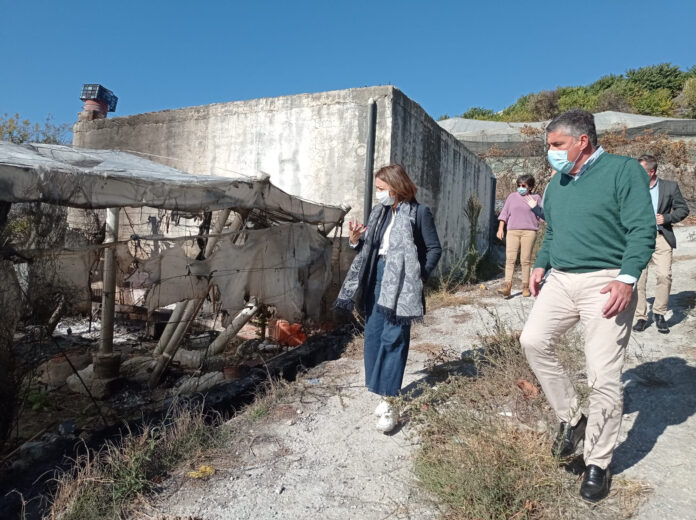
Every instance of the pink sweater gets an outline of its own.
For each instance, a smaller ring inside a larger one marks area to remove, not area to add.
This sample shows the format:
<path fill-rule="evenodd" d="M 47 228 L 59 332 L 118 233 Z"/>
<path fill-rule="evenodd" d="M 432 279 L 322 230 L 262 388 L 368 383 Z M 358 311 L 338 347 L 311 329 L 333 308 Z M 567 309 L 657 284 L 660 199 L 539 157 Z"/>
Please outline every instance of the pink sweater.
<path fill-rule="evenodd" d="M 538 230 L 539 226 L 539 218 L 534 214 L 522 195 L 517 192 L 513 192 L 507 198 L 498 219 L 505 222 L 508 230 Z M 542 198 L 537 194 L 532 194 L 532 196 L 540 207 L 542 203 Z"/>

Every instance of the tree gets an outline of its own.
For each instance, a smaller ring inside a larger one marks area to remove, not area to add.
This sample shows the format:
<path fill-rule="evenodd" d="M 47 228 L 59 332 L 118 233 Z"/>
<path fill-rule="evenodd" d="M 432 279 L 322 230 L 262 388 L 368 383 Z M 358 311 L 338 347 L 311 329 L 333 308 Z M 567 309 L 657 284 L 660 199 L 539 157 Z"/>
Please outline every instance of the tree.
<path fill-rule="evenodd" d="M 493 110 L 481 107 L 471 107 L 459 117 L 467 119 L 488 120 L 496 120 L 496 114 Z"/>
<path fill-rule="evenodd" d="M 661 64 L 643 67 L 638 69 L 629 69 L 626 74 L 628 81 L 638 85 L 643 89 L 648 91 L 652 91 L 660 89 L 667 89 L 672 96 L 676 95 L 682 88 L 687 78 L 687 74 L 680 70 L 679 66 L 674 66 L 669 63 L 661 63 Z"/>
<path fill-rule="evenodd" d="M 49 144 L 68 144 L 70 140 L 70 126 L 67 124 L 56 124 L 51 115 L 47 116 L 43 124 L 36 123 L 32 123 L 27 119 L 22 119 L 18 113 L 15 113 L 13 117 L 6 114 L 0 116 L 0 140 L 10 141 L 16 144 L 20 144 L 26 142 L 33 142 Z"/>
<path fill-rule="evenodd" d="M 687 117 L 696 118 L 696 76 L 695 76 L 688 79 L 685 84 L 682 92 L 683 96 L 683 100 L 684 106 L 687 110 Z"/>
<path fill-rule="evenodd" d="M 609 89 L 626 82 L 626 78 L 622 75 L 609 74 L 601 77 L 596 81 L 587 87 L 588 91 L 593 94 L 598 94 Z"/>

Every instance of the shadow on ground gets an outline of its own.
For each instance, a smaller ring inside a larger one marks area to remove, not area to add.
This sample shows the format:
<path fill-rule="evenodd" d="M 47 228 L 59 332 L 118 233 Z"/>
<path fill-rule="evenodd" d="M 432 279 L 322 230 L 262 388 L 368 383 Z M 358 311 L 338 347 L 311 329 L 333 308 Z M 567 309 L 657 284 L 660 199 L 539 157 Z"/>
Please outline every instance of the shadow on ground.
<path fill-rule="evenodd" d="M 652 450 L 660 437 L 668 426 L 680 424 L 696 413 L 696 368 L 688 365 L 686 361 L 679 357 L 667 357 L 657 361 L 644 363 L 623 373 L 622 379 L 626 384 L 624 392 L 624 413 L 639 413 L 626 439 L 616 449 L 613 456 L 612 469 L 615 474 L 622 472 L 638 463 Z"/>

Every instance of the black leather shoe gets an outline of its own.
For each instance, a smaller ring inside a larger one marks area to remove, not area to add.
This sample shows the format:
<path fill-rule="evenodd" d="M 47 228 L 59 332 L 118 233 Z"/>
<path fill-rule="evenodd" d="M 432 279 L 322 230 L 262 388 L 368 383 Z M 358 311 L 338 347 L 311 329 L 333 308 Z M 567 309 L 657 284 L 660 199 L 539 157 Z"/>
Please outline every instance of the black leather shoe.
<path fill-rule="evenodd" d="M 586 416 L 582 415 L 577 424 L 573 428 L 568 422 L 561 422 L 559 431 L 552 446 L 552 452 L 553 456 L 563 459 L 571 456 L 574 454 L 578 444 L 584 438 L 587 421 Z"/>
<path fill-rule="evenodd" d="M 634 325 L 632 329 L 634 330 L 632 331 L 640 332 L 644 331 L 647 327 L 647 320 L 643 319 L 639 319 Z"/>
<path fill-rule="evenodd" d="M 668 327 L 663 315 L 658 314 L 654 314 L 654 320 L 658 331 L 661 333 L 665 334 L 670 332 L 670 331 L 669 327 Z"/>
<path fill-rule="evenodd" d="M 598 502 L 607 496 L 609 491 L 610 477 L 609 471 L 605 469 L 602 469 L 595 465 L 588 465 L 580 489 L 580 494 L 583 499 L 590 502 Z"/>

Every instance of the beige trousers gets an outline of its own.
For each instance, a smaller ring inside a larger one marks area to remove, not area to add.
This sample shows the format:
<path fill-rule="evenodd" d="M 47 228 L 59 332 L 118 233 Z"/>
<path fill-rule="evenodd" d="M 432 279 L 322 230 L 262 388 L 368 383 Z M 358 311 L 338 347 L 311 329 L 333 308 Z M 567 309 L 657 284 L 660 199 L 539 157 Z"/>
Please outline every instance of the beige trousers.
<path fill-rule="evenodd" d="M 531 257 L 536 234 L 536 230 L 508 230 L 506 237 L 506 255 L 505 282 L 512 282 L 515 264 L 519 252 L 522 271 L 522 288 L 529 287 L 529 282 L 531 261 Z"/>
<path fill-rule="evenodd" d="M 589 273 L 566 273 L 552 270 L 534 305 L 523 330 L 520 341 L 528 362 L 539 380 L 549 402 L 560 420 L 576 425 L 581 415 L 577 394 L 565 370 L 560 363 L 555 351 L 557 343 L 565 332 L 579 321 L 584 329 L 584 346 L 587 380 L 590 387 L 588 420 L 584 446 L 584 459 L 586 464 L 594 464 L 604 469 L 609 465 L 619 432 L 623 410 L 623 399 L 621 377 L 625 349 L 630 337 L 632 321 L 637 298 L 635 291 L 627 310 L 608 320 L 601 315 L 610 294 L 600 294 L 600 290 L 619 275 L 619 269 L 609 269 Z"/>
<path fill-rule="evenodd" d="M 655 264 L 656 272 L 656 277 L 655 298 L 652 308 L 653 314 L 665 315 L 667 308 L 668 300 L 671 288 L 672 278 L 672 258 L 673 250 L 666 240 L 663 235 L 658 233 L 656 240 L 656 245 L 655 250 L 651 258 L 651 263 Z M 648 271 L 648 267 L 645 268 L 639 278 L 637 286 L 638 300 L 636 311 L 635 318 L 647 320 L 647 313 L 646 290 Z"/>

